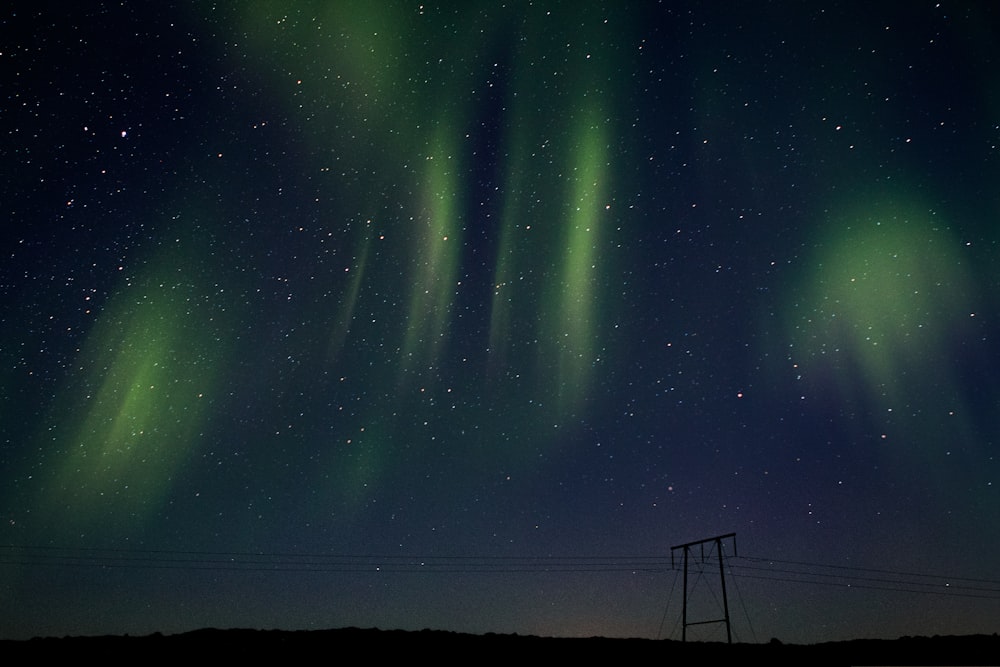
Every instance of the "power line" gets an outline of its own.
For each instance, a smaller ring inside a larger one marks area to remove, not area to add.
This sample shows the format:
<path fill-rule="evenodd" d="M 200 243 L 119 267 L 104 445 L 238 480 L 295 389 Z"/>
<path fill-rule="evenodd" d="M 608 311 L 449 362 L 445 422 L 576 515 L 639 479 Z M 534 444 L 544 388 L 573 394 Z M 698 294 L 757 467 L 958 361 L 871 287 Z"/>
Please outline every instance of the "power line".
<path fill-rule="evenodd" d="M 246 552 L 216 552 L 120 549 L 75 548 L 0 545 L 0 565 L 93 567 L 110 569 L 127 567 L 157 569 L 346 572 L 374 572 L 499 573 L 564 572 L 598 573 L 605 572 L 664 572 L 670 569 L 665 558 L 636 556 L 560 556 L 402 556 L 398 555 Z"/>
<path fill-rule="evenodd" d="M 892 592 L 937 595 L 957 597 L 1000 600 L 1000 590 L 996 590 L 994 595 L 981 595 L 957 592 L 950 590 L 940 590 L 912 589 L 897 587 L 856 584 L 841 582 L 815 581 L 755 575 L 740 575 L 745 579 L 751 579 L 823 586 L 857 589 L 887 591 Z"/>
<path fill-rule="evenodd" d="M 919 573 L 881 569 L 805 562 L 799 561 L 792 561 L 760 557 L 739 556 L 743 560 L 817 568 L 888 574 L 902 576 L 937 578 L 947 578 L 954 581 L 962 580 L 1000 585 L 1000 580 L 971 578 L 965 577 L 927 573 Z"/>
<path fill-rule="evenodd" d="M 590 555 L 568 556 L 410 555 L 377 554 L 209 551 L 119 548 L 70 547 L 0 544 L 0 566 L 92 568 L 99 569 L 157 569 L 162 570 L 333 573 L 514 574 L 564 574 L 665 573 L 674 569 L 668 556 L 623 555 L 619 556 Z M 1000 600 L 1000 581 L 945 574 L 924 573 L 743 556 L 727 557 L 729 571 L 735 576 L 747 580 L 774 581 L 797 584 Z"/>
<path fill-rule="evenodd" d="M 1000 599 L 1000 581 L 957 576 L 878 569 L 760 558 L 743 557 L 743 560 L 771 565 L 781 565 L 785 567 L 763 567 L 759 565 L 732 564 L 737 574 L 743 578 L 813 585 L 922 594 L 928 594 L 985 599 Z M 760 571 L 788 576 L 767 576 L 747 573 Z"/>

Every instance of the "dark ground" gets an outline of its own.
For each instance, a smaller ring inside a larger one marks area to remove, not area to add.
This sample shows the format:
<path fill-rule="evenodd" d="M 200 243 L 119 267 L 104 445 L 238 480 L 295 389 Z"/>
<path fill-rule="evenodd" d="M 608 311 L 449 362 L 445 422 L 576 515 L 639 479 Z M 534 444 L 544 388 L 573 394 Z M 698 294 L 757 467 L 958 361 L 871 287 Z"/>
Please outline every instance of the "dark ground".
<path fill-rule="evenodd" d="M 450 660 L 466 662 L 471 656 L 514 657 L 603 660 L 631 660 L 647 658 L 666 664 L 713 664 L 725 660 L 725 664 L 786 665 L 1000 665 L 1000 635 L 906 637 L 895 640 L 862 640 L 806 645 L 782 644 L 776 641 L 765 644 L 684 643 L 667 640 L 584 638 L 548 638 L 514 635 L 473 635 L 427 630 L 416 632 L 348 628 L 338 630 L 298 632 L 206 629 L 175 635 L 39 638 L 23 641 L 0 641 L 0 648 L 5 656 L 63 656 L 77 658 L 87 655 L 142 658 L 216 654 L 222 652 L 228 658 L 308 657 L 321 656 L 337 659 L 357 656 L 359 648 L 366 660 L 377 658 L 398 659 L 403 656 L 446 662 Z"/>

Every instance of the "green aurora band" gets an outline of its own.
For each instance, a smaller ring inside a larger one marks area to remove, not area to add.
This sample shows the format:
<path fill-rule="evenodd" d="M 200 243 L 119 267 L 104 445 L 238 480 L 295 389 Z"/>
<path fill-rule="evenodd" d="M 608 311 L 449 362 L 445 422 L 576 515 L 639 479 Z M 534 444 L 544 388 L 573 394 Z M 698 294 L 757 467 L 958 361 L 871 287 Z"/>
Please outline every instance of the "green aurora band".
<path fill-rule="evenodd" d="M 65 522 L 78 530 L 105 522 L 138 523 L 159 511 L 174 481 L 198 442 L 200 431 L 217 398 L 219 371 L 228 355 L 228 344 L 214 332 L 226 328 L 220 317 L 225 309 L 208 302 L 204 287 L 193 283 L 184 268 L 191 260 L 179 246 L 167 249 L 134 279 L 124 279 L 125 284 L 110 300 L 89 333 L 60 398 L 53 402 L 49 430 L 40 436 L 40 450 L 59 451 L 61 460 L 42 487 L 38 505 L 51 515 L 52 526 Z"/>
<path fill-rule="evenodd" d="M 887 417 L 894 426 L 890 432 L 872 431 L 863 419 L 865 437 L 880 441 L 906 441 L 945 442 L 956 439 L 974 440 L 975 425 L 955 367 L 964 345 L 971 340 L 978 302 L 973 269 L 962 257 L 962 243 L 951 234 L 946 221 L 911 199 L 884 197 L 862 206 L 846 207 L 843 214 L 829 218 L 806 266 L 811 268 L 795 291 L 794 301 L 785 307 L 790 356 L 803 376 L 813 382 L 818 396 L 831 392 L 860 413 L 864 405 L 877 406 L 879 421 Z"/>

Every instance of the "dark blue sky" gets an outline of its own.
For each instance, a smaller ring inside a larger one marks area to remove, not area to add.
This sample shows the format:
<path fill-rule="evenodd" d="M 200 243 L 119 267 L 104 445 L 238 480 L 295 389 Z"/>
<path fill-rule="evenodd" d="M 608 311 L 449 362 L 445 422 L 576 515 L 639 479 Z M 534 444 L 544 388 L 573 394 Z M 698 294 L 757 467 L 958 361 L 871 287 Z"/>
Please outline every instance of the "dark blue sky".
<path fill-rule="evenodd" d="M 997 11 L 988 3 L 671 3 L 489 2 L 94 3 L 78 6 L 21 2 L 2 13 L 3 160 L 0 348 L 0 636 L 174 632 L 202 627 L 321 628 L 352 626 L 530 634 L 679 637 L 679 586 L 669 547 L 735 531 L 737 551 L 726 555 L 738 639 L 796 641 L 995 632 L 1000 618 L 996 510 L 1000 506 L 997 228 L 1000 151 Z"/>

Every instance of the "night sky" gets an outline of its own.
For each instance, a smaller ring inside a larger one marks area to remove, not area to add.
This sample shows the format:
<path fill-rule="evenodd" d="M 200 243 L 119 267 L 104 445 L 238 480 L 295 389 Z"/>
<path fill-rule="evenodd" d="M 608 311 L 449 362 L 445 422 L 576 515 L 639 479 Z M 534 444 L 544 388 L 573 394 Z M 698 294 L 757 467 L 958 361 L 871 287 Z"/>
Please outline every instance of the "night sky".
<path fill-rule="evenodd" d="M 671 547 L 722 534 L 734 640 L 799 642 L 908 635 L 994 633 L 1000 626 L 1000 8 L 993 2 L 409 2 L 15 2 L 0 13 L 0 225 L 0 638 L 186 631 L 203 627 L 322 629 L 348 626 L 553 635 L 679 638 L 681 572 L 671 564 Z M 698 552 L 696 581 L 709 596 L 718 582 L 718 554 Z"/>

